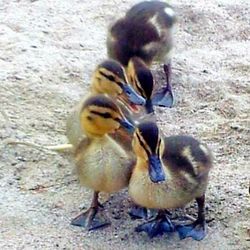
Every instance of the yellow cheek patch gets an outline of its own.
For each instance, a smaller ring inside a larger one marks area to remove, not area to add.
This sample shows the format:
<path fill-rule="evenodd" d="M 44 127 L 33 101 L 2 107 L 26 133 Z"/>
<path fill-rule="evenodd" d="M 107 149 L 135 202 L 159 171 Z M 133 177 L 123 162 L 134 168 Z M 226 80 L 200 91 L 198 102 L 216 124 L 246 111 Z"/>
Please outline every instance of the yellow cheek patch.
<path fill-rule="evenodd" d="M 116 75 L 109 71 L 104 68 L 100 68 L 98 72 L 96 78 L 100 80 L 98 81 L 99 85 L 99 89 L 101 89 L 103 93 L 107 93 L 113 95 L 117 95 L 122 93 L 123 91 L 120 85 L 118 84 L 125 82 Z"/>

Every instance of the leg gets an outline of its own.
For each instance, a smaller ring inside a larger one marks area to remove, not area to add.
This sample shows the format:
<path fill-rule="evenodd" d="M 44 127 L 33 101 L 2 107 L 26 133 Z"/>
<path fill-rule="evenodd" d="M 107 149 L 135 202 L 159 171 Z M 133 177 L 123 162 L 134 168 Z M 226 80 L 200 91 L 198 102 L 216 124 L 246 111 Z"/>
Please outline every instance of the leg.
<path fill-rule="evenodd" d="M 156 218 L 149 221 L 136 227 L 135 231 L 137 232 L 141 232 L 143 231 L 147 233 L 150 238 L 152 238 L 158 235 L 162 235 L 165 231 L 166 233 L 170 232 L 174 232 L 175 228 L 175 227 L 167 216 L 164 210 L 160 210 L 157 215 Z"/>
<path fill-rule="evenodd" d="M 93 230 L 110 225 L 110 221 L 99 215 L 98 211 L 100 206 L 98 200 L 98 196 L 99 192 L 94 192 L 90 208 L 85 212 L 82 213 L 72 220 L 71 223 L 72 225 L 77 226 L 84 227 L 89 230 Z"/>
<path fill-rule="evenodd" d="M 205 224 L 205 193 L 204 195 L 196 199 L 198 206 L 198 217 L 196 221 L 191 224 L 187 225 L 178 225 L 176 228 L 179 234 L 181 240 L 188 237 L 192 237 L 195 240 L 199 241 L 203 239 L 206 235 Z"/>
<path fill-rule="evenodd" d="M 174 96 L 172 91 L 171 82 L 171 63 L 169 62 L 168 64 L 164 64 L 163 66 L 166 77 L 166 86 L 164 87 L 158 92 L 153 96 L 152 100 L 154 105 L 162 106 L 167 107 L 172 107 L 174 103 Z"/>

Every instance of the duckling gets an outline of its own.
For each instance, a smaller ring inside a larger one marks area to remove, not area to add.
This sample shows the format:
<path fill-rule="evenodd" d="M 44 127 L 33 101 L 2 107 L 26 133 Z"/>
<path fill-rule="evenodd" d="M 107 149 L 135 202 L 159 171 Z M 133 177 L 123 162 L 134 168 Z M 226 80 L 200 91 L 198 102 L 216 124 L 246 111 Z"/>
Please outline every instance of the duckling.
<path fill-rule="evenodd" d="M 137 232 L 146 231 L 151 238 L 164 232 L 171 232 L 177 230 L 181 239 L 191 237 L 196 240 L 201 240 L 206 236 L 205 227 L 205 194 L 208 183 L 209 172 L 212 166 L 212 156 L 207 146 L 193 138 L 189 136 L 176 136 L 164 137 L 160 135 L 159 127 L 153 122 L 146 122 L 138 125 L 134 133 L 132 145 L 137 158 L 136 164 L 133 169 L 129 185 L 129 194 L 135 203 L 144 207 L 160 210 L 156 218 L 141 225 L 136 228 Z M 163 211 L 166 209 L 171 209 L 183 207 L 183 206 L 195 199 L 198 205 L 198 218 L 194 223 L 186 225 L 174 225 Z"/>
<path fill-rule="evenodd" d="M 107 52 L 110 57 L 117 60 L 126 68 L 131 58 L 138 57 L 149 66 L 155 61 L 164 61 L 164 66 L 163 66 L 166 77 L 166 86 L 159 91 L 155 97 L 161 106 L 170 107 L 174 104 L 174 98 L 170 80 L 171 73 L 170 52 L 173 46 L 172 31 L 173 27 L 176 22 L 176 15 L 172 7 L 168 4 L 161 1 L 144 1 L 135 5 L 127 12 L 125 16 L 114 23 L 109 29 L 107 39 Z"/>
<path fill-rule="evenodd" d="M 91 84 L 90 89 L 91 94 L 107 94 L 121 101 L 126 107 L 131 109 L 136 108 L 132 105 L 144 105 L 145 101 L 141 96 L 137 94 L 133 88 L 128 83 L 126 75 L 122 66 L 119 62 L 111 59 L 107 59 L 98 65 L 95 70 L 92 76 Z"/>
<path fill-rule="evenodd" d="M 128 64 L 126 72 L 127 72 L 128 81 L 137 92 L 139 94 L 146 100 L 144 107 L 147 114 L 154 113 L 154 109 L 153 106 L 162 106 L 162 100 L 159 100 L 159 93 L 153 93 L 154 89 L 155 83 L 151 70 L 149 68 L 141 58 L 133 56 L 130 60 Z M 173 103 L 172 102 L 172 98 L 166 98 L 164 101 L 167 106 L 171 107 Z"/>
<path fill-rule="evenodd" d="M 136 92 L 128 82 L 125 71 L 120 63 L 116 61 L 111 59 L 107 59 L 98 65 L 94 71 L 92 76 L 89 95 L 81 100 L 77 107 L 73 109 L 73 110 L 68 117 L 66 126 L 67 134 L 69 139 L 69 143 L 75 146 L 82 140 L 82 131 L 79 122 L 71 122 L 73 121 L 77 121 L 81 107 L 87 98 L 93 95 L 100 94 L 107 94 L 113 98 L 117 99 L 119 106 L 123 112 L 130 122 L 133 122 L 132 113 L 139 111 L 136 105 L 145 105 L 145 99 L 138 94 Z M 60 145 L 50 148 L 55 148 L 62 151 L 64 150 L 64 146 L 60 147 Z M 127 132 L 124 133 L 122 129 L 121 130 L 124 138 L 126 136 Z"/>
<path fill-rule="evenodd" d="M 110 221 L 103 216 L 100 215 L 98 197 L 99 192 L 105 192 L 109 193 L 116 192 L 128 185 L 132 167 L 134 160 L 130 158 L 127 152 L 107 134 L 114 132 L 122 126 L 127 129 L 128 132 L 133 132 L 134 128 L 132 124 L 128 122 L 118 106 L 110 97 L 103 95 L 97 95 L 89 98 L 80 106 L 76 107 L 80 109 L 79 115 L 76 121 L 71 120 L 72 123 L 79 123 L 82 131 L 83 137 L 80 143 L 75 146 L 74 153 L 74 157 L 80 182 L 85 187 L 89 188 L 94 191 L 92 201 L 89 209 L 72 220 L 72 225 L 81 226 L 90 230 L 109 225 Z M 72 141 L 71 136 L 71 132 L 67 134 L 69 141 Z"/>
<path fill-rule="evenodd" d="M 114 97 L 117 97 L 122 103 L 126 107 L 128 115 L 132 117 L 137 117 L 132 114 L 138 113 L 140 109 L 135 105 L 144 106 L 147 114 L 148 113 L 154 112 L 153 105 L 158 105 L 158 103 L 152 95 L 154 86 L 155 85 L 152 73 L 146 64 L 139 58 L 133 57 L 130 61 L 126 72 L 124 72 L 122 65 L 118 62 L 114 60 L 110 59 L 106 60 L 97 66 L 92 77 L 91 88 L 90 86 L 91 93 L 98 94 L 107 94 Z M 122 111 L 126 112 L 125 109 Z"/>

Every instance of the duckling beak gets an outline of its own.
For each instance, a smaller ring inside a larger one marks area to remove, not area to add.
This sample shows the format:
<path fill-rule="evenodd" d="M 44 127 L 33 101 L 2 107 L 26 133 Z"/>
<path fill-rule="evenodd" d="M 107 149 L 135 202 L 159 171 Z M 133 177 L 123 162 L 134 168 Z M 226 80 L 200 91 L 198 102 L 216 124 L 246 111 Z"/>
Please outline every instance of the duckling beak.
<path fill-rule="evenodd" d="M 149 157 L 149 174 L 150 178 L 153 183 L 158 183 L 166 180 L 165 174 L 163 170 L 161 162 L 158 156 L 156 155 L 152 155 L 150 156 Z"/>
<path fill-rule="evenodd" d="M 143 105 L 141 106 L 145 105 L 145 99 L 143 97 L 136 93 L 136 92 L 130 85 L 126 84 L 122 84 L 121 87 L 122 85 L 123 92 L 127 99 L 132 103 L 138 105 Z"/>
<path fill-rule="evenodd" d="M 125 118 L 123 118 L 119 120 L 120 125 L 130 133 L 132 134 L 133 133 L 135 129 L 134 125 Z"/>

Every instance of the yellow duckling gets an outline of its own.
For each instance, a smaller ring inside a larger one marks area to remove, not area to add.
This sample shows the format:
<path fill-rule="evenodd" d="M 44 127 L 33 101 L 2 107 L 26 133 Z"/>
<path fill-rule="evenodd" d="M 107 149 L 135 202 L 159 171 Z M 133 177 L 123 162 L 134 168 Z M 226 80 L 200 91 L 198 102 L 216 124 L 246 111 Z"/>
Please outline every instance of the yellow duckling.
<path fill-rule="evenodd" d="M 169 55 L 173 45 L 172 38 L 172 29 L 176 21 L 176 16 L 172 7 L 167 3 L 160 1 L 144 1 L 135 5 L 126 13 L 125 17 L 118 20 L 109 29 L 107 40 L 107 45 L 108 55 L 112 58 L 119 61 L 124 67 L 128 66 L 130 60 L 134 57 L 140 58 L 143 62 L 149 66 L 151 65 L 153 61 L 164 61 L 164 71 L 166 75 L 167 84 L 155 97 L 159 105 L 169 107 L 173 106 L 174 99 L 170 81 L 171 67 Z"/>
<path fill-rule="evenodd" d="M 109 133 L 113 133 L 122 126 L 130 132 L 133 132 L 134 128 L 126 119 L 118 106 L 110 97 L 103 95 L 97 95 L 86 99 L 80 108 L 78 120 L 74 121 L 71 120 L 72 123 L 79 123 L 80 125 L 83 136 L 81 141 L 74 149 L 74 157 L 77 168 L 79 178 L 82 185 L 94 191 L 93 197 L 90 208 L 75 218 L 72 222 L 73 225 L 86 227 L 88 231 L 111 224 L 110 222 L 98 213 L 99 208 L 98 195 L 101 191 L 109 193 L 116 192 L 127 186 L 131 173 L 131 168 L 133 164 L 133 161 L 125 150 L 108 135 Z M 69 141 L 72 141 L 70 132 L 68 135 Z"/>
<path fill-rule="evenodd" d="M 163 105 L 162 104 L 162 99 L 159 100 L 159 93 L 154 93 L 154 89 L 155 83 L 152 73 L 148 66 L 138 57 L 133 56 L 130 60 L 128 64 L 126 72 L 127 72 L 128 80 L 129 82 L 132 86 L 137 92 L 139 94 L 146 100 L 144 107 L 147 114 L 154 113 L 154 109 L 153 106 L 165 106 L 171 107 L 173 103 L 173 99 L 168 97 L 170 97 L 170 95 L 164 99 L 165 104 Z"/>
<path fill-rule="evenodd" d="M 144 105 L 146 100 L 136 93 L 132 87 L 128 83 L 126 75 L 122 66 L 119 62 L 111 59 L 107 59 L 98 65 L 95 70 L 92 77 L 90 89 L 91 94 L 107 94 L 123 102 L 125 106 L 133 110 L 134 106 L 132 105 Z"/>
<path fill-rule="evenodd" d="M 136 105 L 145 105 L 145 99 L 135 92 L 135 90 L 129 85 L 127 80 L 126 75 L 122 66 L 119 62 L 111 59 L 107 59 L 98 65 L 94 71 L 91 81 L 90 90 L 90 94 L 81 101 L 77 107 L 73 109 L 69 116 L 67 120 L 67 136 L 69 139 L 69 143 L 75 146 L 82 140 L 82 132 L 80 124 L 78 121 L 79 113 L 81 112 L 81 108 L 86 99 L 90 96 L 98 94 L 107 94 L 118 101 L 119 106 L 128 119 L 131 117 L 132 111 L 137 111 Z M 127 131 L 125 134 L 121 129 L 121 133 L 126 137 Z M 59 147 L 60 150 L 60 146 L 55 146 Z M 63 150 L 63 146 L 61 149 Z M 132 119 L 129 120 L 132 121 Z"/>
<path fill-rule="evenodd" d="M 133 123 L 132 114 L 139 111 L 137 105 L 144 106 L 145 104 L 145 99 L 138 94 L 136 92 L 128 83 L 125 71 L 120 63 L 112 59 L 107 59 L 100 63 L 96 68 L 93 73 L 89 90 L 89 94 L 83 98 L 77 107 L 75 107 L 68 117 L 67 122 L 66 134 L 69 139 L 69 144 L 54 145 L 48 146 L 37 145 L 33 143 L 29 142 L 13 141 L 9 141 L 8 144 L 21 144 L 40 149 L 46 149 L 59 152 L 71 151 L 73 147 L 77 147 L 78 143 L 81 142 L 83 136 L 80 124 L 78 120 L 81 110 L 83 104 L 87 98 L 93 95 L 100 94 L 106 94 L 117 100 L 120 108 L 122 109 L 122 111 L 131 122 Z M 126 145 L 131 147 L 131 139 L 127 140 L 125 139 L 128 137 L 127 130 L 126 132 L 121 129 L 122 136 L 120 142 L 124 141 Z"/>
<path fill-rule="evenodd" d="M 116 98 L 124 104 L 130 113 L 132 117 L 134 112 L 138 112 L 139 108 L 134 105 L 145 106 L 146 113 L 150 113 L 153 112 L 153 105 L 158 105 L 157 100 L 152 96 L 154 85 L 154 81 L 153 76 L 150 70 L 146 64 L 139 58 L 133 57 L 130 61 L 127 68 L 127 72 L 128 80 L 121 64 L 114 60 L 108 59 L 99 64 L 93 74 L 90 89 L 91 93 L 96 94 L 107 94 L 111 96 Z"/>
<path fill-rule="evenodd" d="M 206 146 L 190 136 L 178 136 L 162 137 L 156 124 L 152 122 L 146 122 L 138 125 L 134 133 L 133 144 L 133 149 L 136 155 L 137 159 L 136 163 L 133 169 L 129 185 L 129 193 L 135 203 L 146 208 L 159 209 L 158 216 L 154 219 L 141 225 L 136 228 L 138 232 L 143 231 L 147 232 L 150 237 L 153 237 L 164 232 L 169 232 L 177 230 L 181 239 L 191 237 L 196 240 L 202 240 L 205 236 L 205 194 L 208 182 L 208 178 L 209 172 L 212 166 L 212 157 L 210 151 Z M 164 212 L 165 209 L 171 209 L 183 207 L 194 199 L 198 202 L 198 219 L 192 224 L 174 226 Z"/>

